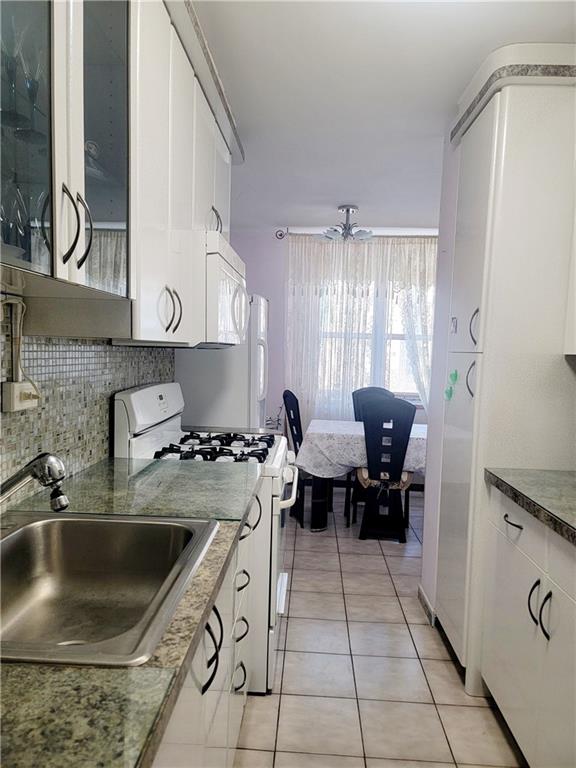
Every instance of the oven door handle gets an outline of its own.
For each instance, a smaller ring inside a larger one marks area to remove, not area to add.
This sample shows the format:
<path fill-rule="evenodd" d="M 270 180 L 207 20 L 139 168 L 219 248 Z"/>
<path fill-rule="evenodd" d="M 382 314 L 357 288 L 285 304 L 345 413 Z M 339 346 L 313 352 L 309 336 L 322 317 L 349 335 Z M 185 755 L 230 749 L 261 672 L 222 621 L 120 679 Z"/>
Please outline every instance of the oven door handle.
<path fill-rule="evenodd" d="M 295 505 L 298 489 L 298 485 L 299 471 L 298 467 L 294 466 L 288 466 L 292 473 L 292 489 L 291 496 L 287 499 L 279 501 L 279 509 L 285 509 L 290 508 Z"/>

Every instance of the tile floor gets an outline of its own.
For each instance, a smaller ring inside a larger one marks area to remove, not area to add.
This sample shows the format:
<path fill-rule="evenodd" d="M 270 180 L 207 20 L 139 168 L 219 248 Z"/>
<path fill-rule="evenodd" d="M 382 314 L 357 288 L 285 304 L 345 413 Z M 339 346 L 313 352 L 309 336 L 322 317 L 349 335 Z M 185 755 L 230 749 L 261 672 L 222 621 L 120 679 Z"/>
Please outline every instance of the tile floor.
<path fill-rule="evenodd" d="M 486 699 L 469 697 L 439 633 L 428 622 L 417 596 L 422 547 L 423 495 L 411 495 L 411 526 L 406 544 L 358 540 L 358 524 L 347 530 L 343 516 L 343 495 L 337 490 L 328 530 L 318 534 L 299 528 L 291 521 L 287 527 L 283 552 L 284 568 L 291 575 L 287 617 L 274 692 L 270 697 L 248 697 L 235 764 L 236 768 L 429 768 L 497 766 L 518 767 L 518 758 Z"/>

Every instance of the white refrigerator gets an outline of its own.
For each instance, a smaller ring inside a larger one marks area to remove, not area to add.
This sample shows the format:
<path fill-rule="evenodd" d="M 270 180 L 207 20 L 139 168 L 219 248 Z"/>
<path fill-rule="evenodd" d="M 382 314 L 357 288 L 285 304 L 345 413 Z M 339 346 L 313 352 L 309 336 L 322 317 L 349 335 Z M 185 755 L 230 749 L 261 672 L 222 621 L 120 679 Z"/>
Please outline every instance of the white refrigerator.
<path fill-rule="evenodd" d="M 266 413 L 266 399 L 268 383 L 268 349 L 267 345 L 268 301 L 261 296 L 253 295 L 250 299 L 250 316 L 246 343 L 221 349 L 177 349 L 175 353 L 175 380 L 181 385 L 185 403 L 181 424 L 188 426 L 244 429 L 265 427 Z"/>

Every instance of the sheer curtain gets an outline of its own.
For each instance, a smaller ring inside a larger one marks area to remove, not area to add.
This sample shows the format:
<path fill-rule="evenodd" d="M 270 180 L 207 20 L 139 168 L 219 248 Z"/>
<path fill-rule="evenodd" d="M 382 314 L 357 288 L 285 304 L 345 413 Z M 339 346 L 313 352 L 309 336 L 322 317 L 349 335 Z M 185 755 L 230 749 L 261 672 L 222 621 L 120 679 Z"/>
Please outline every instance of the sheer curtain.
<path fill-rule="evenodd" d="M 299 398 L 304 428 L 313 417 L 345 419 L 353 418 L 351 394 L 354 389 L 370 385 L 384 386 L 397 391 L 411 388 L 426 406 L 428 393 L 437 237 L 377 237 L 365 242 L 325 242 L 310 235 L 290 235 L 287 304 L 286 382 Z"/>

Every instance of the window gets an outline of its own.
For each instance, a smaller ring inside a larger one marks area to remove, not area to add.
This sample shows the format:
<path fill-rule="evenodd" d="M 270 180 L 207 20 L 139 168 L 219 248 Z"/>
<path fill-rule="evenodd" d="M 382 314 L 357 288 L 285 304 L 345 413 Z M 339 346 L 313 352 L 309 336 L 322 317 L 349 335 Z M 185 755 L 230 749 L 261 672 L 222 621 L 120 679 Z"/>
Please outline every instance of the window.
<path fill-rule="evenodd" d="M 416 399 L 425 397 L 428 379 L 434 296 L 436 238 L 378 238 L 362 243 L 324 243 L 308 235 L 291 235 L 287 305 L 287 386 L 297 392 L 304 418 L 353 418 L 351 391 L 364 386 L 377 385 Z"/>

